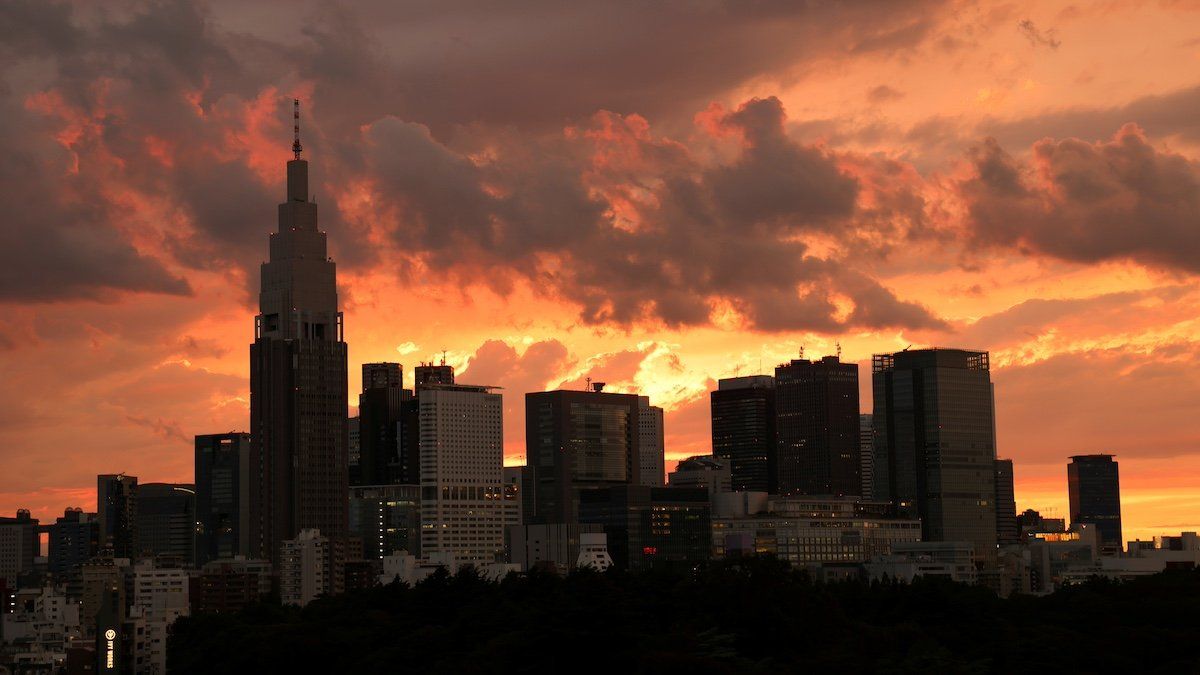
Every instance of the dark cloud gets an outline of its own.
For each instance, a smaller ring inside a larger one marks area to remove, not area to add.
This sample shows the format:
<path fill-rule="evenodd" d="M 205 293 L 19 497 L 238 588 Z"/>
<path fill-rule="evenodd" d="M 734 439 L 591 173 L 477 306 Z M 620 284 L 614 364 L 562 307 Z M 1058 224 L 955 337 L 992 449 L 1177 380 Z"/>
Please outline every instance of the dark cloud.
<path fill-rule="evenodd" d="M 1018 23 L 1018 28 L 1034 47 L 1046 47 L 1052 50 L 1057 50 L 1061 43 L 1054 28 L 1043 30 L 1038 29 L 1032 20 L 1028 19 L 1024 19 Z"/>
<path fill-rule="evenodd" d="M 972 239 L 981 244 L 1007 246 L 1078 262 L 1128 259 L 1151 265 L 1193 271 L 1200 269 L 1200 166 L 1183 156 L 1155 149 L 1136 126 L 1126 125 L 1110 141 L 1091 143 L 1074 139 L 1040 141 L 1033 146 L 1032 166 L 1027 169 L 990 138 L 970 154 L 977 174 L 959 186 L 967 205 Z"/>
<path fill-rule="evenodd" d="M 905 96 L 904 92 L 887 85 L 879 85 L 870 89 L 867 93 L 867 98 L 870 103 L 875 104 L 880 104 L 900 99 Z"/>

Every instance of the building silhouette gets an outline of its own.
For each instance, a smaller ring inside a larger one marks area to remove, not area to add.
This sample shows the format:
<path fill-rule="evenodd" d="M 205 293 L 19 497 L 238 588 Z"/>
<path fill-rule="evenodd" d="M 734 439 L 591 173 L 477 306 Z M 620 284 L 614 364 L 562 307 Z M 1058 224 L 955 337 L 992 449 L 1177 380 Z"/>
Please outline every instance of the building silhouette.
<path fill-rule="evenodd" d="M 994 558 L 996 543 L 994 407 L 988 353 L 955 349 L 926 349 L 874 355 L 872 364 L 875 442 L 875 499 L 895 501 L 904 510 L 917 513 L 922 521 L 923 541 L 970 542 L 978 558 Z"/>
<path fill-rule="evenodd" d="M 776 419 L 775 415 L 776 395 L 774 378 L 769 374 L 719 379 L 718 389 L 710 393 L 711 425 L 713 455 L 729 465 L 732 490 L 739 491 L 776 492 Z"/>
<path fill-rule="evenodd" d="M 417 484 L 419 480 L 418 440 L 415 433 L 416 407 L 412 391 L 404 389 L 402 365 L 396 363 L 369 363 L 362 366 L 362 391 L 359 397 L 359 454 L 357 475 L 352 483 L 359 485 Z"/>
<path fill-rule="evenodd" d="M 776 368 L 775 381 L 777 452 L 777 492 L 782 495 L 859 495 L 861 491 L 859 396 L 857 363 L 841 363 L 839 356 L 827 356 L 817 360 L 795 359 Z"/>
<path fill-rule="evenodd" d="M 662 563 L 695 563 L 707 560 L 711 552 L 711 510 L 708 490 L 704 488 L 676 487 L 653 487 L 633 484 L 581 491 L 579 505 L 579 523 L 602 525 L 607 538 L 608 550 L 615 565 L 623 569 L 646 569 Z"/>
<path fill-rule="evenodd" d="M 1020 543 L 1020 529 L 1018 525 L 1016 512 L 1014 478 L 1014 468 L 1012 459 L 996 459 L 995 464 L 995 496 L 997 541 L 998 545 L 1011 545 Z"/>
<path fill-rule="evenodd" d="M 650 405 L 648 396 L 639 396 L 639 448 L 640 466 L 639 471 L 641 484 L 649 486 L 663 486 L 665 478 L 665 445 L 664 412 L 661 407 Z"/>
<path fill-rule="evenodd" d="M 79 508 L 67 508 L 62 516 L 48 527 L 47 570 L 57 578 L 77 575 L 80 566 L 98 553 L 99 533 L 97 514 L 84 512 Z"/>
<path fill-rule="evenodd" d="M 526 424 L 527 472 L 531 466 L 535 483 L 534 514 L 526 519 L 532 523 L 577 523 L 580 493 L 592 489 L 641 483 L 639 400 L 637 395 L 604 392 L 598 383 L 592 391 L 560 390 L 526 394 Z"/>
<path fill-rule="evenodd" d="M 137 522 L 139 541 L 139 553 L 143 555 L 169 557 L 178 565 L 193 565 L 196 516 L 196 505 L 194 484 L 144 483 L 139 486 Z"/>
<path fill-rule="evenodd" d="M 302 529 L 317 529 L 334 544 L 347 535 L 348 485 L 347 346 L 343 338 L 343 318 L 338 306 L 335 263 L 327 256 L 326 233 L 318 228 L 317 204 L 308 197 L 308 162 L 302 159 L 298 136 L 293 147 L 295 158 L 287 163 L 287 199 L 278 208 L 278 230 L 270 235 L 270 259 L 261 266 L 260 312 L 255 321 L 255 340 L 250 349 L 251 421 L 249 555 L 278 562 L 282 542 L 295 539 Z"/>
<path fill-rule="evenodd" d="M 250 509 L 248 504 L 251 469 L 249 463 L 251 442 L 249 433 L 231 432 L 224 434 L 200 435 L 195 436 L 196 545 L 196 566 L 202 566 L 208 561 L 248 554 L 248 547 Z"/>
<path fill-rule="evenodd" d="M 102 474 L 97 477 L 97 512 L 99 543 L 100 548 L 110 550 L 113 557 L 134 559 L 140 550 L 137 529 L 137 496 L 138 490 L 137 477 L 123 474 Z"/>
<path fill-rule="evenodd" d="M 1079 524 L 1090 523 L 1096 526 L 1099 537 L 1101 553 L 1107 555 L 1118 555 L 1123 547 L 1120 505 L 1119 468 L 1112 454 L 1072 455 L 1068 468 L 1068 480 L 1070 519 L 1073 528 Z"/>
<path fill-rule="evenodd" d="M 859 414 L 859 441 L 861 488 L 861 495 L 868 500 L 874 493 L 874 433 L 873 416 L 869 414 Z"/>
<path fill-rule="evenodd" d="M 9 587 L 15 588 L 19 586 L 19 578 L 33 570 L 35 558 L 39 555 L 39 521 L 32 518 L 29 510 L 17 510 L 14 517 L 0 517 L 0 577 L 6 580 Z"/>

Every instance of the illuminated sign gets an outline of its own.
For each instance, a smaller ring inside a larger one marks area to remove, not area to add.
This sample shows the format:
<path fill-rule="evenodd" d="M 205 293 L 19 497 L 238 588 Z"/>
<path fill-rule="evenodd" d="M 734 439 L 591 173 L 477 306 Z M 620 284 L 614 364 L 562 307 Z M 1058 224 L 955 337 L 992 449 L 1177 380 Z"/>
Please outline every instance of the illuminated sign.
<path fill-rule="evenodd" d="M 110 628 L 104 634 L 106 644 L 105 661 L 106 670 L 115 668 L 115 641 L 117 634 L 115 630 Z"/>

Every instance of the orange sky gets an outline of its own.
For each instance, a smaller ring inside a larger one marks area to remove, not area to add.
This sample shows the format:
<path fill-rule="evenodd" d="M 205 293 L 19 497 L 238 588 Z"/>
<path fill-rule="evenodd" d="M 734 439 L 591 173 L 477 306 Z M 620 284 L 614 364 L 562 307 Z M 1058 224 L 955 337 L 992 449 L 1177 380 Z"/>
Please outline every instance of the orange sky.
<path fill-rule="evenodd" d="M 523 458 L 522 393 L 595 378 L 665 406 L 669 459 L 709 452 L 707 393 L 719 377 L 769 370 L 801 349 L 867 363 L 872 353 L 929 345 L 990 349 L 997 394 L 999 455 L 1016 459 L 1017 504 L 1066 515 L 1066 457 L 1108 451 L 1119 456 L 1126 539 L 1200 529 L 1200 282 L 1200 6 L 1187 2 L 1020 3 L 911 1 L 788 8 L 743 5 L 605 9 L 556 3 L 460 4 L 455 11 L 383 2 L 339 10 L 281 2 L 115 7 L 103 14 L 86 4 L 5 3 L 1 26 L 21 26 L 20 35 L 0 40 L 1 183 L 8 198 L 0 245 L 0 514 L 27 507 L 45 519 L 74 504 L 94 508 L 94 475 L 124 470 L 144 481 L 191 481 L 191 436 L 248 427 L 248 354 L 258 277 L 288 157 L 290 97 L 303 97 L 305 147 L 340 280 L 354 393 L 359 363 L 395 359 L 410 367 L 444 352 L 462 380 L 504 386 L 507 458 Z M 869 371 L 863 368 L 863 410 L 869 411 Z"/>

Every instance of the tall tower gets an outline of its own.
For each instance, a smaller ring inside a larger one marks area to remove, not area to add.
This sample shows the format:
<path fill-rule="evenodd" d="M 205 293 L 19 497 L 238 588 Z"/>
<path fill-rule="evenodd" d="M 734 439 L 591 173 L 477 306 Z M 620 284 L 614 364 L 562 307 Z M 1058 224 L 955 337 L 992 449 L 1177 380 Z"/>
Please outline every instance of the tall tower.
<path fill-rule="evenodd" d="M 299 138 L 299 101 L 295 101 L 295 158 L 287 163 L 287 200 L 278 206 L 278 231 L 270 235 L 270 259 L 261 266 L 260 311 L 255 321 L 255 341 L 251 346 L 251 418 L 249 554 L 278 563 L 282 541 L 294 539 L 303 529 L 315 529 L 335 543 L 345 538 L 348 525 L 348 491 L 347 346 L 343 338 L 343 316 L 338 310 L 335 263 L 327 256 L 326 233 L 317 228 L 317 205 L 308 198 L 308 162 L 302 159 Z"/>
<path fill-rule="evenodd" d="M 826 356 L 818 360 L 795 359 L 776 367 L 776 376 L 777 490 L 782 495 L 857 495 L 861 494 L 860 439 L 858 368 L 856 363 L 842 363 L 839 356 Z"/>
<path fill-rule="evenodd" d="M 1105 555 L 1119 555 L 1123 549 L 1119 481 L 1119 467 L 1112 454 L 1072 455 L 1068 468 L 1068 484 L 1071 526 L 1086 523 L 1094 524 L 1099 534 L 1101 551 Z"/>

